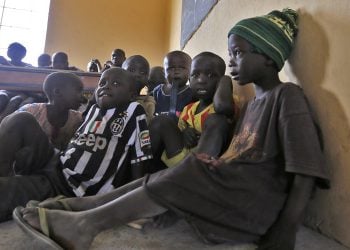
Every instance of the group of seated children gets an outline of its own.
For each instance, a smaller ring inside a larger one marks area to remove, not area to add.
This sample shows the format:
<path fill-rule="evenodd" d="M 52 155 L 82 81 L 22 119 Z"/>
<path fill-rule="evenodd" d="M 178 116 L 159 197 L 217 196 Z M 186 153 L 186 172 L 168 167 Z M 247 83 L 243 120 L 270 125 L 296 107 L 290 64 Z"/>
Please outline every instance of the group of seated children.
<path fill-rule="evenodd" d="M 67 53 L 61 52 L 57 52 L 52 55 L 52 60 L 50 55 L 46 53 L 39 55 L 37 65 L 38 63 L 38 68 L 42 68 L 64 70 L 72 70 L 74 71 L 79 69 L 73 66 L 69 66 L 68 57 Z M 11 59 L 6 61 L 6 57 L 0 56 L 0 65 L 10 66 L 25 67 L 33 67 L 32 65 L 27 63 L 23 62 L 23 58 L 27 55 L 27 49 L 21 44 L 17 42 L 9 44 L 7 51 L 7 56 Z"/>
<path fill-rule="evenodd" d="M 0 206 L 1 220 L 7 220 L 16 206 L 24 205 L 30 200 L 43 200 L 55 195 L 74 196 L 82 196 L 108 192 L 148 173 L 152 173 L 164 168 L 163 164 L 146 164 L 152 157 L 164 152 L 170 159 L 179 152 L 178 163 L 198 142 L 198 136 L 202 131 L 207 116 L 214 112 L 213 98 L 221 78 L 225 72 L 225 62 L 218 56 L 209 52 L 199 54 L 193 61 L 191 71 L 191 58 L 182 51 L 174 51 L 165 56 L 165 69 L 168 73 L 167 78 L 170 82 L 176 81 L 180 86 L 185 85 L 191 72 L 190 85 L 185 88 L 193 91 L 193 96 L 200 100 L 195 103 L 183 102 L 181 88 L 178 94 L 178 102 L 186 107 L 179 123 L 165 114 L 154 117 L 156 103 L 153 96 L 139 94 L 147 84 L 150 67 L 148 61 L 141 55 L 131 56 L 124 61 L 121 68 L 113 67 L 103 72 L 93 98 L 83 120 L 81 112 L 75 111 L 84 101 L 82 94 L 83 86 L 79 77 L 70 72 L 53 72 L 44 80 L 43 89 L 48 99 L 48 103 L 33 103 L 22 106 L 15 112 L 5 117 L 0 126 L 0 157 L 1 161 L 0 172 L 1 193 L 14 194 Z M 222 128 L 215 121 L 211 128 L 220 130 L 220 140 L 227 140 L 228 119 L 224 119 Z M 151 128 L 155 143 L 161 135 L 161 141 L 158 146 L 150 141 L 149 124 Z M 222 103 L 229 103 L 229 110 L 234 106 L 231 93 Z M 165 140 L 168 147 L 177 149 L 172 151 L 167 147 L 163 147 Z M 184 69 L 185 73 L 178 74 L 178 68 Z M 170 138 L 162 138 L 165 131 Z M 164 160 L 165 165 L 172 166 L 175 164 L 169 164 Z M 12 142 L 4 145 L 5 140 Z M 179 62 L 186 63 L 182 67 Z M 184 134 L 177 138 L 180 132 Z M 220 150 L 214 154 L 218 156 Z M 160 130 L 158 136 L 156 130 Z"/>
<path fill-rule="evenodd" d="M 297 31 L 297 13 L 289 8 L 282 11 L 273 11 L 266 15 L 242 20 L 228 32 L 229 67 L 231 76 L 240 85 L 253 84 L 257 95 L 240 110 L 233 94 L 231 78 L 225 75 L 226 64 L 221 57 L 211 52 L 202 52 L 193 58 L 181 51 L 172 51 L 164 57 L 164 79 L 157 76 L 163 69 L 155 68 L 153 84 L 147 83 L 150 71 L 149 62 L 142 56 L 136 55 L 114 64 L 103 71 L 88 110 L 81 121 L 69 125 L 71 134 L 60 134 L 62 128 L 70 121 L 71 110 L 82 102 L 82 83 L 73 73 L 53 73 L 44 81 L 44 90 L 49 100 L 47 104 L 24 106 L 22 110 L 36 109 L 45 113 L 37 115 L 18 111 L 5 117 L 0 125 L 0 196 L 4 197 L 0 205 L 0 222 L 13 217 L 20 227 L 30 236 L 55 249 L 88 249 L 95 236 L 103 230 L 144 218 L 156 217 L 171 212 L 185 219 L 205 242 L 219 243 L 226 242 L 234 243 L 251 242 L 259 244 L 259 249 L 294 250 L 296 233 L 314 186 L 328 187 L 328 174 L 322 160 L 321 140 L 307 101 L 300 87 L 291 83 L 281 83 L 278 74 L 292 50 Z M 63 136 L 65 144 L 57 143 L 56 138 Z M 141 93 L 145 85 L 149 88 L 145 96 Z M 161 83 L 154 87 L 154 82 Z"/>

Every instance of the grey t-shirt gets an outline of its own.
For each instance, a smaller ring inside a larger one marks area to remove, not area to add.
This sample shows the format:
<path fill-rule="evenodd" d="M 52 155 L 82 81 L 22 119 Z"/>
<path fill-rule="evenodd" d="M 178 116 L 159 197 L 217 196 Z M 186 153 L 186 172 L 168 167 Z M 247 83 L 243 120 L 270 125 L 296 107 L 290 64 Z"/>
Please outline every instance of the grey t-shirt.
<path fill-rule="evenodd" d="M 210 241 L 254 241 L 264 234 L 277 218 L 285 203 L 292 178 L 294 173 L 302 174 L 316 177 L 321 185 L 327 186 L 328 172 L 324 164 L 320 142 L 315 123 L 306 99 L 300 87 L 290 83 L 285 83 L 277 86 L 268 92 L 261 98 L 250 101 L 242 111 L 241 117 L 237 123 L 230 146 L 221 157 L 227 163 L 212 171 L 208 166 L 191 155 L 178 166 L 151 175 L 145 185 L 150 197 L 160 204 L 175 211 L 185 217 L 203 238 Z"/>

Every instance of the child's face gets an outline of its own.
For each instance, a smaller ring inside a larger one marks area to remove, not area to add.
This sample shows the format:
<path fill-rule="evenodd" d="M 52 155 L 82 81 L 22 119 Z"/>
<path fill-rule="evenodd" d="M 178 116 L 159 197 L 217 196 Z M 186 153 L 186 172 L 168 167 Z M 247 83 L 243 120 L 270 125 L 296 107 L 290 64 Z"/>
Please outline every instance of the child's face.
<path fill-rule="evenodd" d="M 263 55 L 252 52 L 252 47 L 248 41 L 237 35 L 233 34 L 229 36 L 228 43 L 228 51 L 230 57 L 229 66 L 231 70 L 230 75 L 231 73 L 233 79 L 236 80 L 239 85 L 243 85 L 261 80 L 266 70 L 266 59 Z"/>
<path fill-rule="evenodd" d="M 87 71 L 90 72 L 97 72 L 99 71 L 98 68 L 97 64 L 93 62 L 89 62 L 87 66 Z"/>
<path fill-rule="evenodd" d="M 126 58 L 125 57 L 120 51 L 116 50 L 114 50 L 111 55 L 111 61 L 113 65 L 113 66 L 120 67 L 121 67 Z"/>
<path fill-rule="evenodd" d="M 86 100 L 83 96 L 83 83 L 74 79 L 71 83 L 66 83 L 62 90 L 61 89 L 63 100 L 63 105 L 67 105 L 65 106 L 70 109 L 77 110 L 80 106 L 80 105 L 86 101 Z"/>
<path fill-rule="evenodd" d="M 136 80 L 136 89 L 138 95 L 141 90 L 146 84 L 148 79 L 149 71 L 149 66 L 142 60 L 138 60 L 136 57 L 135 59 L 128 61 L 126 61 L 123 65 L 123 69 L 124 69 L 128 71 L 133 75 Z"/>
<path fill-rule="evenodd" d="M 160 67 L 156 66 L 158 67 L 153 67 L 150 71 L 150 72 L 147 85 L 149 91 L 153 90 L 154 88 L 155 87 L 160 84 L 164 84 L 166 81 L 164 72 L 164 68 L 162 67 Z"/>
<path fill-rule="evenodd" d="M 198 99 L 208 101 L 212 101 L 214 95 L 216 90 L 217 84 L 222 76 L 218 62 L 216 59 L 209 56 L 200 56 L 195 58 L 192 62 L 190 77 L 190 86 L 193 93 Z"/>
<path fill-rule="evenodd" d="M 52 65 L 54 69 L 67 69 L 69 64 L 67 60 L 68 59 L 63 56 L 57 55 L 58 56 L 54 56 L 53 60 Z"/>
<path fill-rule="evenodd" d="M 13 49 L 9 49 L 7 53 L 8 57 L 14 62 L 21 62 L 24 57 L 25 57 L 26 53 L 25 51 L 18 49 L 17 49 L 11 48 Z"/>
<path fill-rule="evenodd" d="M 123 105 L 129 103 L 131 99 L 133 94 L 132 83 L 130 83 L 132 77 L 127 75 L 122 69 L 116 68 L 111 69 L 107 70 L 102 74 L 98 84 L 98 86 L 95 92 L 95 98 L 99 107 L 102 109 L 109 109 L 114 108 L 120 105 Z"/>
<path fill-rule="evenodd" d="M 165 76 L 167 80 L 170 84 L 177 83 L 179 87 L 183 87 L 187 83 L 189 76 L 191 63 L 185 56 L 177 55 L 169 55 L 171 56 L 167 56 L 164 60 Z"/>

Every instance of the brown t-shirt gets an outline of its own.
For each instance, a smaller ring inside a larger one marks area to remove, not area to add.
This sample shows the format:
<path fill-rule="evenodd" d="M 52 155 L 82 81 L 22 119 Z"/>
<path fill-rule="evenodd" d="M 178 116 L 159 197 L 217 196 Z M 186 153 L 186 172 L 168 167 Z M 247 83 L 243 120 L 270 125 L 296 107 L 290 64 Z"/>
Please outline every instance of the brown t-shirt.
<path fill-rule="evenodd" d="M 265 94 L 262 98 L 253 100 L 248 103 L 244 115 L 237 125 L 235 133 L 228 149 L 221 157 L 227 162 L 238 162 L 257 165 L 262 163 L 283 165 L 286 172 L 302 174 L 318 177 L 322 179 L 328 179 L 328 172 L 324 164 L 319 136 L 315 122 L 307 101 L 300 87 L 291 83 L 281 84 Z"/>

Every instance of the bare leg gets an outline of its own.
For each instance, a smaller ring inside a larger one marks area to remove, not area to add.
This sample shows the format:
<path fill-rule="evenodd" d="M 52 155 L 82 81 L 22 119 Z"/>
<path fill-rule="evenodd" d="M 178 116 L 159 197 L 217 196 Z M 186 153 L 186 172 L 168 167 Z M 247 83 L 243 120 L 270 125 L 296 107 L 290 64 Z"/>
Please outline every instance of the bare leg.
<path fill-rule="evenodd" d="M 121 225 L 140 218 L 151 217 L 162 213 L 166 211 L 166 209 L 153 202 L 147 195 L 143 187 L 140 187 L 102 206 L 89 210 L 78 212 L 70 212 L 55 210 L 47 210 L 47 216 L 49 225 L 53 233 L 52 238 L 63 247 L 69 249 L 88 249 L 95 236 L 104 230 L 108 229 L 117 225 Z M 27 208 L 23 210 L 23 216 L 25 220 L 35 228 L 40 230 L 37 209 Z"/>
<path fill-rule="evenodd" d="M 49 160 L 53 153 L 53 149 L 49 142 L 47 137 L 33 116 L 26 112 L 19 112 L 21 113 L 12 114 L 6 117 L 0 124 L 0 176 L 9 176 L 14 175 L 13 164 L 15 161 L 18 169 L 22 171 L 21 174 L 28 174 L 34 169 L 30 169 L 30 167 L 41 168 Z"/>
<path fill-rule="evenodd" d="M 184 144 L 183 140 L 182 133 L 175 122 L 167 116 L 158 116 L 152 119 L 150 126 L 150 134 L 152 142 L 152 150 L 153 154 L 156 159 L 160 159 L 162 153 L 165 149 L 168 159 L 178 154 L 184 148 Z"/>
<path fill-rule="evenodd" d="M 24 94 L 20 94 L 13 97 L 8 101 L 7 105 L 3 110 L 0 115 L 0 121 L 2 120 L 8 115 L 12 113 L 18 109 L 21 103 L 25 98 L 26 96 Z"/>
<path fill-rule="evenodd" d="M 210 114 L 207 118 L 204 124 L 204 128 L 200 137 L 197 148 L 197 152 L 206 154 L 214 157 L 218 157 L 223 151 L 226 147 L 231 135 L 229 131 L 230 131 L 230 125 L 226 117 L 222 115 L 214 114 Z"/>
<path fill-rule="evenodd" d="M 85 197 L 81 197 L 67 198 L 63 201 L 74 211 L 82 211 L 92 209 L 98 207 L 116 199 L 137 188 L 141 187 L 144 179 L 141 178 L 116 189 L 110 192 L 104 194 Z M 57 201 L 52 201 L 48 200 L 40 203 L 39 206 L 50 209 L 58 209 L 62 207 Z"/>

